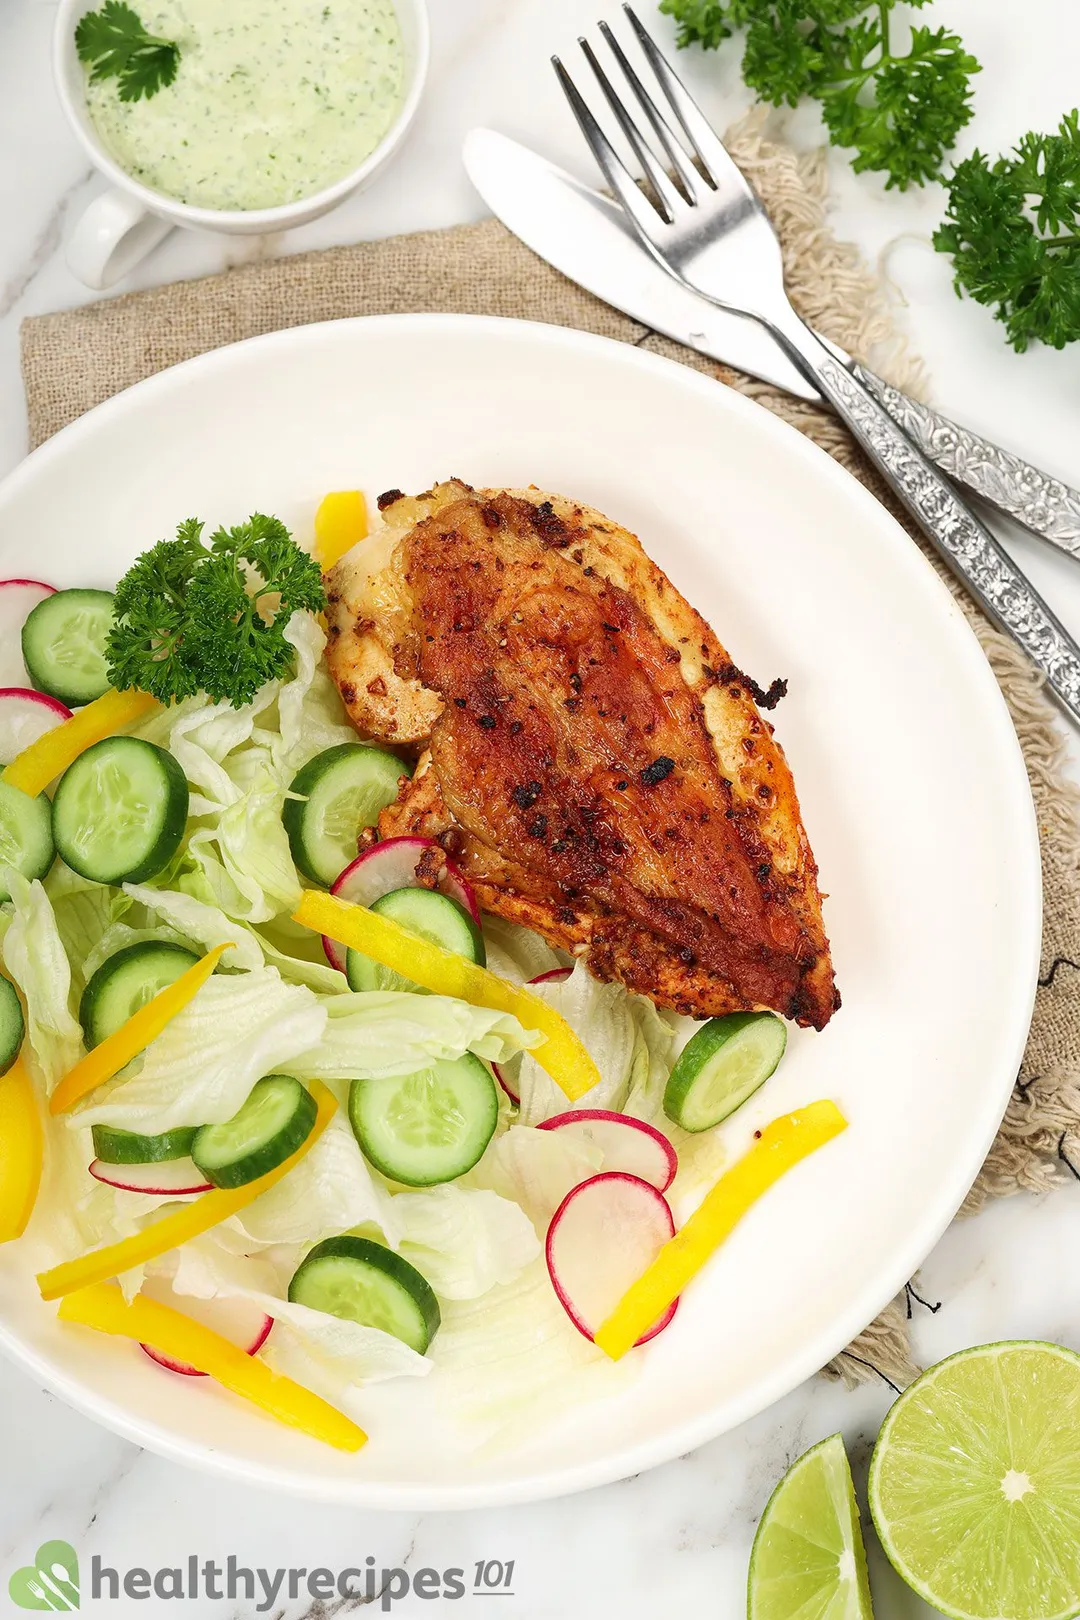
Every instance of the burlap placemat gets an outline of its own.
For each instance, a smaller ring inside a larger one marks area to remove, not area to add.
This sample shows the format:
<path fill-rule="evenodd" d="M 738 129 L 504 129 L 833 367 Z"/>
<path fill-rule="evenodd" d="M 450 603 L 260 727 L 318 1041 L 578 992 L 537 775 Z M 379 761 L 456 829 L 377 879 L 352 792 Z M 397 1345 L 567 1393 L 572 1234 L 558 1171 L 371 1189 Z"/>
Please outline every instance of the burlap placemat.
<path fill-rule="evenodd" d="M 493 220 L 480 224 L 256 263 L 222 274 L 28 320 L 22 329 L 22 360 L 33 446 L 106 398 L 157 371 L 213 348 L 271 330 L 346 316 L 424 311 L 507 316 L 576 327 L 659 352 L 719 378 L 801 429 L 891 505 L 889 498 L 843 428 L 828 414 L 691 353 L 604 305 L 547 267 Z M 1035 673 L 1010 641 L 994 631 L 969 600 L 957 593 L 1002 686 L 1023 747 L 1038 813 L 1042 844 L 1045 902 L 1042 976 L 1029 1044 L 1002 1129 L 964 1208 L 1023 1189 L 1043 1190 L 1070 1171 L 1080 1179 L 1080 839 L 1076 792 L 1060 775 L 1061 738 Z M 924 390 L 922 371 L 900 341 L 878 280 L 861 264 L 857 251 L 836 241 L 825 223 L 825 164 L 821 154 L 801 157 L 765 135 L 764 117 L 754 113 L 728 135 L 735 156 L 761 193 L 783 241 L 789 288 L 800 312 L 820 330 L 912 393 Z M 879 1374 L 899 1386 L 913 1375 L 907 1326 L 914 1296 L 909 1289 L 828 1370 L 854 1380 Z"/>

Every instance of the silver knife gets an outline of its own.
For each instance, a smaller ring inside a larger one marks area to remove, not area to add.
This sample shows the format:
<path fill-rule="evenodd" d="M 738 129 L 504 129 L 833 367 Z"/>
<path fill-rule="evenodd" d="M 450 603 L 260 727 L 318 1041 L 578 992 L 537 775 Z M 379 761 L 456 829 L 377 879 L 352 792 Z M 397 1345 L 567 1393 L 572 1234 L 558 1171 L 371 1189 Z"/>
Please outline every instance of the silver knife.
<path fill-rule="evenodd" d="M 634 319 L 696 351 L 807 400 L 821 402 L 820 395 L 759 325 L 715 306 L 666 273 L 639 245 L 618 204 L 518 143 L 494 131 L 478 127 L 467 135 L 462 156 L 470 179 L 492 212 L 526 245 L 574 282 Z M 889 385 L 830 342 L 821 339 L 877 397 L 922 452 L 953 479 L 1055 547 L 1080 560 L 1080 493 Z"/>

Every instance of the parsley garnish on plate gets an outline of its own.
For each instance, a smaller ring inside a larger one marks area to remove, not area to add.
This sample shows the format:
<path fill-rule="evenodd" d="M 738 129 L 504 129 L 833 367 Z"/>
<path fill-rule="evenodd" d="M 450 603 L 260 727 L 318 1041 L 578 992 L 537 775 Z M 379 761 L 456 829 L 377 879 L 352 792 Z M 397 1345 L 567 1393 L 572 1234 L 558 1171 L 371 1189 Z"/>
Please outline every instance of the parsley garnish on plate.
<path fill-rule="evenodd" d="M 853 169 L 885 172 L 887 189 L 938 178 L 945 153 L 971 116 L 970 78 L 980 68 L 956 34 L 946 28 L 912 27 L 906 50 L 898 49 L 889 18 L 897 0 L 764 0 L 661 0 L 660 9 L 679 23 L 678 44 L 715 49 L 738 28 L 746 28 L 742 70 L 744 80 L 765 102 L 795 106 L 804 96 L 818 99 L 833 144 L 854 150 Z M 928 0 L 911 0 L 919 7 Z"/>
<path fill-rule="evenodd" d="M 76 51 L 81 61 L 91 65 L 91 81 L 96 82 L 111 77 L 117 77 L 119 100 L 131 102 L 152 96 L 175 79 L 181 51 L 176 43 L 151 36 L 134 10 L 122 0 L 105 0 L 99 10 L 84 13 L 75 30 Z"/>
<path fill-rule="evenodd" d="M 953 256 L 955 289 L 994 309 L 995 317 L 1004 324 L 1011 345 L 1022 352 L 1034 338 L 1059 349 L 1080 337 L 1080 113 L 1075 110 L 1063 118 L 1056 134 L 1027 133 L 1012 152 L 992 161 L 978 151 L 957 165 L 946 185 L 950 196 L 944 224 L 934 233 L 934 247 Z"/>
<path fill-rule="evenodd" d="M 167 703 L 204 691 L 215 701 L 227 700 L 236 708 L 250 701 L 262 685 L 285 672 L 295 652 L 283 634 L 291 614 L 300 608 L 316 613 L 326 605 L 319 564 L 293 541 L 285 525 L 277 518 L 256 513 L 245 523 L 215 532 L 208 548 L 202 543 L 203 522 L 192 518 L 179 525 L 176 540 L 163 541 L 141 555 L 121 580 L 115 594 L 115 621 L 108 640 L 109 678 L 118 691 L 136 687 Z"/>

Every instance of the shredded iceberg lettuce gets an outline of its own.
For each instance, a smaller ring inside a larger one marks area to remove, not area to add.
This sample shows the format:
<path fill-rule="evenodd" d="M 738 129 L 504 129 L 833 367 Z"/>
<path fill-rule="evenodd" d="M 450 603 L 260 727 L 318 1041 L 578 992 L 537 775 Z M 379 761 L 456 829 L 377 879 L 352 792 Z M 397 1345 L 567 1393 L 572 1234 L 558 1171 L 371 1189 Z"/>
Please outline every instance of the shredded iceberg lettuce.
<path fill-rule="evenodd" d="M 302 1079 L 318 1078 L 328 1081 L 375 1078 L 408 1074 L 441 1060 L 458 1058 L 466 1051 L 496 1062 L 538 1041 L 538 1033 L 525 1031 L 514 1017 L 447 997 L 388 991 L 384 992 L 347 992 L 320 999 L 329 1017 L 320 1041 L 295 1059 L 290 1071 Z"/>
<path fill-rule="evenodd" d="M 286 790 L 273 771 L 268 751 L 251 750 L 245 759 L 250 768 L 246 789 L 234 803 L 220 813 L 213 835 L 226 871 L 242 897 L 245 908 L 241 915 L 252 924 L 267 921 L 283 912 L 291 913 L 299 903 L 302 887 L 292 857 L 289 841 L 281 818 Z"/>
<path fill-rule="evenodd" d="M 538 1257 L 541 1247 L 532 1225 L 522 1208 L 497 1193 L 452 1183 L 422 1191 L 400 1193 L 391 1200 L 393 1218 L 400 1233 L 398 1251 L 422 1273 L 440 1297 L 453 1300 L 475 1299 L 512 1280 Z"/>
<path fill-rule="evenodd" d="M 270 681 L 251 703 L 237 710 L 228 704 L 192 699 L 149 721 L 141 733 L 173 752 L 193 788 L 190 811 L 193 823 L 179 868 L 174 877 L 175 886 L 224 912 L 228 917 L 251 923 L 263 922 L 294 908 L 302 892 L 280 816 L 291 774 L 280 757 L 280 735 L 274 718 L 283 683 Z M 258 726 L 265 719 L 270 728 Z"/>
<path fill-rule="evenodd" d="M 45 892 L 52 906 L 58 932 L 71 969 L 74 989 L 79 992 L 94 969 L 87 966 L 89 959 L 112 929 L 124 919 L 131 910 L 132 902 L 123 892 L 106 885 L 93 882 L 77 874 L 61 862 L 57 862 L 44 881 Z"/>
<path fill-rule="evenodd" d="M 113 924 L 90 951 L 81 965 L 78 979 L 88 981 L 101 965 L 118 952 L 131 946 L 151 941 L 173 943 L 198 955 L 198 949 L 192 940 L 168 927 L 134 927 L 122 921 Z"/>
<path fill-rule="evenodd" d="M 258 714 L 269 705 L 265 687 L 256 702 L 237 709 L 226 703 L 211 704 L 200 711 L 181 716 L 173 726 L 168 743 L 169 750 L 181 766 L 191 786 L 198 790 L 190 811 L 193 815 L 213 814 L 235 803 L 242 793 L 225 763 L 230 755 L 250 740 Z"/>
<path fill-rule="evenodd" d="M 153 743 L 168 750 L 173 730 L 178 721 L 187 716 L 206 711 L 211 705 L 210 699 L 204 694 L 199 693 L 173 704 L 155 708 L 131 730 L 131 734 Z"/>
<path fill-rule="evenodd" d="M 523 1057 L 516 1077 L 520 1098 L 520 1121 L 526 1125 L 535 1125 L 573 1107 L 619 1109 L 625 1100 L 630 1082 L 636 1035 L 633 999 L 620 984 L 600 982 L 591 976 L 582 962 L 578 962 L 567 979 L 533 986 L 533 992 L 558 1011 L 580 1037 L 596 1063 L 602 1080 L 574 1104 L 569 1101 L 553 1080 L 530 1056 Z"/>
<path fill-rule="evenodd" d="M 564 959 L 537 934 L 528 928 L 491 916 L 485 916 L 483 927 L 488 967 L 491 971 L 513 983 L 524 984 L 540 975 L 566 965 Z"/>
<path fill-rule="evenodd" d="M 640 996 L 632 996 L 629 1002 L 634 1025 L 634 1039 L 624 1112 L 666 1130 L 670 1124 L 663 1112 L 663 1096 L 673 1063 L 676 1037 L 673 1025 L 650 1001 Z"/>
<path fill-rule="evenodd" d="M 318 1047 L 327 1022 L 325 1009 L 307 988 L 285 984 L 274 968 L 262 967 L 246 974 L 215 974 L 134 1063 L 71 1117 L 78 1128 L 100 1123 L 145 1134 L 157 1134 L 174 1128 L 227 1121 L 238 1111 L 258 1079 L 272 1071 L 285 1069 L 291 1060 Z"/>
<path fill-rule="evenodd" d="M 183 1246 L 176 1255 L 170 1278 L 173 1292 L 202 1300 L 233 1297 L 249 1299 L 274 1319 L 274 1329 L 260 1354 L 270 1365 L 358 1416 L 356 1397 L 365 1386 L 394 1377 L 427 1375 L 431 1369 L 430 1361 L 390 1334 L 291 1302 L 284 1296 L 285 1284 L 272 1285 L 273 1271 L 264 1260 L 261 1265 L 228 1252 L 211 1233 Z"/>
<path fill-rule="evenodd" d="M 347 992 L 347 982 L 343 974 L 330 966 L 323 955 L 321 960 L 291 954 L 280 948 L 268 935 L 264 929 L 255 930 L 255 936 L 267 963 L 277 969 L 286 982 L 306 986 L 321 996 L 342 994 Z"/>
<path fill-rule="evenodd" d="M 95 1157 L 89 1130 L 72 1130 L 51 1116 L 44 1116 L 46 1147 L 42 1182 L 27 1235 L 42 1263 L 55 1264 L 76 1258 L 88 1250 L 123 1240 L 151 1224 L 162 1207 L 173 1200 L 167 1196 L 128 1191 L 110 1186 L 89 1175 L 88 1167 Z M 127 1299 L 137 1292 L 144 1272 L 141 1266 L 122 1273 L 118 1280 Z"/>
<path fill-rule="evenodd" d="M 255 1298 L 275 1320 L 274 1328 L 261 1354 L 272 1368 L 308 1388 L 363 1423 L 367 1411 L 363 1397 L 366 1387 L 395 1378 L 426 1376 L 432 1371 L 432 1362 L 391 1334 L 287 1301 Z"/>
<path fill-rule="evenodd" d="M 323 661 L 326 637 L 318 621 L 309 613 L 299 612 L 293 614 L 284 632 L 285 638 L 295 649 L 297 654 L 295 675 L 282 686 L 278 702 L 279 743 L 275 748 L 275 761 L 290 777 L 319 752 L 338 745 L 357 742 L 356 731 L 349 721 L 339 694 Z"/>
<path fill-rule="evenodd" d="M 260 1244 L 310 1244 L 368 1223 L 378 1227 L 388 1242 L 396 1245 L 402 1228 L 396 1201 L 376 1182 L 361 1153 L 347 1120 L 338 1112 L 319 1139 L 289 1175 L 243 1210 L 237 1218 L 245 1233 Z"/>
<path fill-rule="evenodd" d="M 724 1167 L 727 1155 L 722 1136 L 714 1129 L 692 1134 L 669 1119 L 663 1109 L 663 1097 L 674 1060 L 677 1037 L 672 1023 L 646 997 L 631 997 L 636 1030 L 636 1039 L 629 1089 L 623 1109 L 627 1114 L 651 1124 L 666 1134 L 677 1154 L 678 1171 L 666 1197 L 678 1210 L 690 1202 L 696 1202 L 702 1191 L 716 1181 Z"/>
<path fill-rule="evenodd" d="M 245 927 L 230 919 L 220 909 L 184 893 L 125 883 L 124 892 L 131 901 L 140 903 L 178 934 L 207 951 L 227 941 L 233 944 L 221 959 L 224 968 L 251 971 L 263 967 L 264 954 L 257 939 Z"/>
<path fill-rule="evenodd" d="M 543 1235 L 555 1211 L 572 1188 L 602 1169 L 603 1156 L 599 1148 L 582 1136 L 561 1131 L 547 1131 L 517 1123 L 492 1141 L 482 1158 L 465 1179 L 471 1186 L 490 1189 L 504 1199 L 513 1201 L 528 1215 L 538 1234 Z"/>
<path fill-rule="evenodd" d="M 188 839 L 184 863 L 176 878 L 174 886 L 222 910 L 227 916 L 253 925 L 294 910 L 302 891 L 281 817 L 286 787 L 274 772 L 270 750 L 263 746 L 252 746 L 240 752 L 223 771 L 230 787 L 230 801 L 222 807 L 204 803 L 198 822 Z"/>
<path fill-rule="evenodd" d="M 637 1375 L 636 1357 L 627 1357 L 615 1364 L 575 1329 L 556 1298 L 542 1259 L 523 1269 L 513 1281 L 471 1301 L 449 1301 L 443 1309 L 441 1327 L 427 1353 L 435 1368 L 434 1388 L 456 1420 L 471 1431 L 485 1434 L 485 1449 L 501 1451 L 548 1427 L 569 1409 L 583 1401 L 606 1398 L 627 1389 Z"/>
<path fill-rule="evenodd" d="M 3 942 L 4 965 L 8 974 L 22 992 L 26 1006 L 27 1036 L 26 1048 L 28 1065 L 49 1093 L 80 1057 L 83 1050 L 82 1030 L 71 1009 L 71 971 L 52 906 L 41 881 L 29 882 L 14 870 L 7 873 L 14 911 Z"/>

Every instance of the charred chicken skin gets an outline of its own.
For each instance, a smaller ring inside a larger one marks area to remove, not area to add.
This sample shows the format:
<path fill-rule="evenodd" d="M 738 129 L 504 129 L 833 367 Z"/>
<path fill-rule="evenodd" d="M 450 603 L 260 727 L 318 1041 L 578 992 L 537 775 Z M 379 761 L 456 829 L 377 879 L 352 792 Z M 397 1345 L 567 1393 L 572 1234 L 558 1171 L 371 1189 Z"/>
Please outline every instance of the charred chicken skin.
<path fill-rule="evenodd" d="M 535 929 L 554 944 L 585 956 L 590 971 L 697 1019 L 743 1009 L 772 1009 L 802 1024 L 821 1029 L 839 1005 L 812 858 L 787 762 L 753 699 L 770 699 L 737 670 L 714 634 L 628 532 L 587 507 L 536 491 L 474 490 L 454 481 L 411 501 L 394 492 L 382 501 L 387 526 L 348 554 L 328 577 L 329 664 L 348 708 L 363 736 L 423 748 L 416 773 L 380 819 L 380 836 L 419 834 L 434 838 L 465 872 L 483 909 Z"/>

